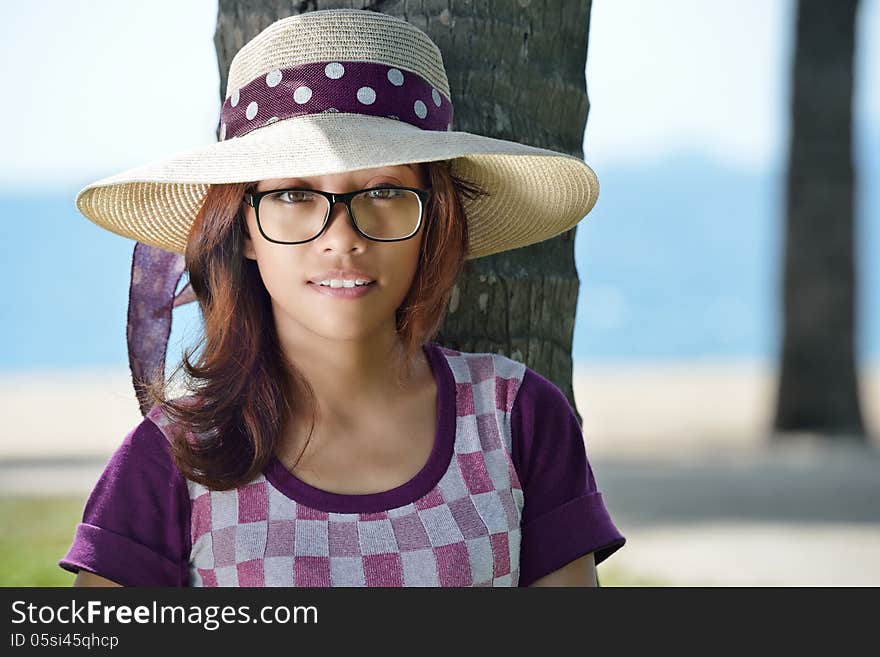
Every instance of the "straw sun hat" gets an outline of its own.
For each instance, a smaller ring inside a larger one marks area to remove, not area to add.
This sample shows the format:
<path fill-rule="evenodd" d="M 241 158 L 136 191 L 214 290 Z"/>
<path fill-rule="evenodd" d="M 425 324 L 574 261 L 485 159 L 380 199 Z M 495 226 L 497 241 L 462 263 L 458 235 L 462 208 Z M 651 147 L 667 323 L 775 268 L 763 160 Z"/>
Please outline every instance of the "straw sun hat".
<path fill-rule="evenodd" d="M 102 179 L 85 186 L 75 198 L 79 211 L 98 226 L 136 241 L 132 262 L 127 337 L 133 381 L 144 415 L 149 409 L 140 382 L 156 377 L 164 367 L 173 307 L 195 300 L 190 288 L 175 292 L 184 270 L 183 257 L 190 229 L 211 184 L 323 175 L 409 163 L 450 160 L 452 173 L 478 184 L 490 193 L 473 199 L 461 198 L 467 220 L 469 248 L 466 259 L 477 258 L 543 241 L 569 230 L 593 209 L 600 189 L 595 174 L 584 161 L 571 155 L 453 129 L 453 104 L 440 49 L 422 30 L 399 18 L 365 10 L 342 9 L 314 11 L 277 20 L 242 47 L 232 60 L 218 126 L 220 140 L 210 145 L 178 153 Z"/>
<path fill-rule="evenodd" d="M 509 141 L 453 130 L 453 104 L 440 50 L 424 32 L 402 19 L 376 12 L 344 9 L 314 11 L 277 20 L 243 46 L 231 62 L 220 121 L 218 142 L 167 157 L 90 183 L 77 194 L 76 206 L 92 222 L 119 235 L 172 252 L 184 253 L 190 227 L 211 184 L 323 175 L 399 164 L 452 159 L 452 172 L 470 179 L 487 189 L 490 196 L 463 203 L 467 215 L 470 259 L 540 242 L 570 229 L 588 214 L 598 198 L 598 180 L 585 161 L 566 154 Z"/>

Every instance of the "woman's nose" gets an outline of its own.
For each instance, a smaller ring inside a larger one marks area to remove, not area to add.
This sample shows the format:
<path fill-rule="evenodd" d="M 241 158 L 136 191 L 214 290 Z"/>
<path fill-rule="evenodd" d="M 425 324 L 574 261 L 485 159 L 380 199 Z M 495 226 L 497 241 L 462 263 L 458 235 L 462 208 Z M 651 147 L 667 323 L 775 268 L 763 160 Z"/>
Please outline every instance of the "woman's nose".
<path fill-rule="evenodd" d="M 358 241 L 364 239 L 361 235 L 354 227 L 352 218 L 345 203 L 341 201 L 338 201 L 332 205 L 328 219 L 328 224 L 320 239 L 330 238 L 335 239 L 345 239 L 349 240 L 354 239 Z"/>

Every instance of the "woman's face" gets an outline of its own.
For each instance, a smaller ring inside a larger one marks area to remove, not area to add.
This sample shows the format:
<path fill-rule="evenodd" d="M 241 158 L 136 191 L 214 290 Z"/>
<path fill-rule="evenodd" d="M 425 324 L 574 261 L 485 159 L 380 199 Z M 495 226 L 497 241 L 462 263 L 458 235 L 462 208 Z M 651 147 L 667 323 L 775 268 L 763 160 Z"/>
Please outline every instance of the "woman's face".
<path fill-rule="evenodd" d="M 395 312 L 406 297 L 417 269 L 425 219 L 413 238 L 394 242 L 377 242 L 361 236 L 351 224 L 345 204 L 338 201 L 331 209 L 328 226 L 318 238 L 302 244 L 278 244 L 266 240 L 258 229 L 254 208 L 244 203 L 247 234 L 244 241 L 243 256 L 256 261 L 264 284 L 271 297 L 276 321 L 286 324 L 278 330 L 306 330 L 330 339 L 354 339 L 368 337 L 381 329 L 394 328 Z M 385 183 L 424 189 L 428 187 L 423 164 L 393 166 L 313 177 L 261 180 L 254 191 L 301 187 L 339 193 L 363 189 Z M 362 296 L 351 298 L 332 296 L 323 293 L 316 282 L 326 279 L 325 271 L 357 269 L 375 281 Z"/>

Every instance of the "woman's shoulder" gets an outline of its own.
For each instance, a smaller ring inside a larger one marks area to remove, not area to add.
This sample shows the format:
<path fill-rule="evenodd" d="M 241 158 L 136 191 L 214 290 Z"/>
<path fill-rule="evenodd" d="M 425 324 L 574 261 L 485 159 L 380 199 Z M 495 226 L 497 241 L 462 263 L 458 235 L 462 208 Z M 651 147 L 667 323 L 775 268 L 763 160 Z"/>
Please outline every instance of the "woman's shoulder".
<path fill-rule="evenodd" d="M 460 350 L 437 343 L 431 342 L 430 346 L 442 353 L 448 359 L 455 359 L 467 362 L 491 361 L 498 364 L 503 367 L 525 367 L 525 365 L 516 358 L 521 358 L 521 354 L 517 351 L 513 353 L 513 357 L 509 357 L 502 354 L 493 352 L 471 351 Z"/>
<path fill-rule="evenodd" d="M 167 481 L 170 478 L 176 481 L 183 478 L 174 459 L 174 444 L 180 429 L 159 404 L 154 404 L 138 423 L 134 424 L 118 446 L 108 463 L 108 467 L 120 471 L 136 469 L 141 477 Z M 184 435 L 191 436 L 190 432 L 184 431 Z M 192 403 L 187 398 L 183 403 Z"/>
<path fill-rule="evenodd" d="M 142 474 L 163 478 L 177 471 L 173 458 L 173 441 L 169 420 L 158 406 L 153 406 L 146 415 L 129 430 L 111 457 L 107 467 L 119 470 L 137 469 Z"/>
<path fill-rule="evenodd" d="M 506 405 L 506 410 L 511 410 L 518 391 L 528 368 L 525 364 L 515 358 L 496 353 L 459 350 L 437 344 L 436 347 L 446 360 L 457 384 L 494 387 L 495 392 Z"/>
<path fill-rule="evenodd" d="M 564 393 L 556 384 L 521 361 L 522 356 L 519 351 L 514 351 L 511 356 L 490 352 L 473 352 L 458 350 L 440 345 L 435 345 L 447 360 L 457 384 L 484 384 L 491 379 L 499 402 L 509 412 L 528 409 L 532 412 L 541 411 L 552 414 L 570 411 L 571 407 Z"/>

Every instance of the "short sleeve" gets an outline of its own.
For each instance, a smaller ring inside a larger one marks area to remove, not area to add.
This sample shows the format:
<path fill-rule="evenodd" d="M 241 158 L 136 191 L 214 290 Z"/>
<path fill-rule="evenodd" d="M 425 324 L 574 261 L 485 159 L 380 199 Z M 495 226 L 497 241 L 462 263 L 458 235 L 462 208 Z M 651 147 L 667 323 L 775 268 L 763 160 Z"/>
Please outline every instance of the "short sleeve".
<path fill-rule="evenodd" d="M 563 392 L 553 383 L 527 367 L 511 412 L 512 459 L 523 489 L 524 503 L 521 524 L 521 545 L 519 586 L 526 586 L 580 557 L 593 552 L 596 565 L 600 563 L 625 544 L 625 539 L 614 525 L 597 485 L 587 456 L 581 429 L 576 416 Z"/>
<path fill-rule="evenodd" d="M 72 545 L 66 555 L 57 563 L 61 568 L 75 573 L 82 569 L 112 580 L 124 586 L 188 586 L 189 534 L 189 497 L 185 481 L 174 463 L 169 442 L 158 426 L 150 418 L 146 418 L 128 434 L 109 460 L 86 502 L 81 522 L 77 525 Z"/>

